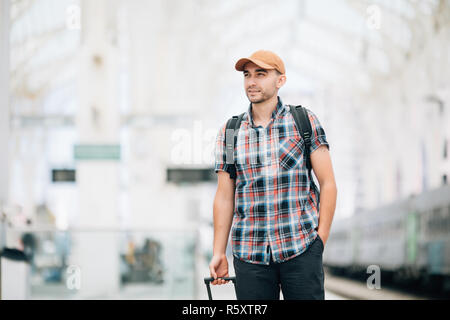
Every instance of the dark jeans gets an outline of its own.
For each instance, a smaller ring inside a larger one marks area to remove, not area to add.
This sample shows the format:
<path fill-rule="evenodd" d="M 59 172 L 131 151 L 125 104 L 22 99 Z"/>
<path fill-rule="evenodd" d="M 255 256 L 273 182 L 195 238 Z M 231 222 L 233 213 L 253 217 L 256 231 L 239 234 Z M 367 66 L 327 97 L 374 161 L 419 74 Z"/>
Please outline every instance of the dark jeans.
<path fill-rule="evenodd" d="M 322 240 L 318 236 L 306 251 L 296 257 L 281 263 L 274 263 L 271 256 L 270 264 L 266 265 L 254 264 L 242 261 L 233 256 L 233 261 L 236 277 L 236 292 L 238 300 L 280 300 L 280 289 L 281 289 L 285 300 L 324 300 L 324 277 L 322 259 L 324 247 Z"/>

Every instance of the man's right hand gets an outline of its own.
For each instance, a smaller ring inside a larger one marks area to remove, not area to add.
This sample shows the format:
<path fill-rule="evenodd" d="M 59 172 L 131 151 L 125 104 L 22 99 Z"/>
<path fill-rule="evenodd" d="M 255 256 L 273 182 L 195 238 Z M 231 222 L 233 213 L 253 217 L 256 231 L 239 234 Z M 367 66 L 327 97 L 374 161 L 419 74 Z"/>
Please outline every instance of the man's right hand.
<path fill-rule="evenodd" d="M 228 270 L 228 262 L 225 254 L 222 255 L 215 255 L 213 256 L 209 265 L 210 273 L 211 277 L 215 279 L 215 280 L 211 282 L 214 285 L 219 285 L 224 284 L 229 282 L 219 278 L 228 277 L 229 277 Z"/>

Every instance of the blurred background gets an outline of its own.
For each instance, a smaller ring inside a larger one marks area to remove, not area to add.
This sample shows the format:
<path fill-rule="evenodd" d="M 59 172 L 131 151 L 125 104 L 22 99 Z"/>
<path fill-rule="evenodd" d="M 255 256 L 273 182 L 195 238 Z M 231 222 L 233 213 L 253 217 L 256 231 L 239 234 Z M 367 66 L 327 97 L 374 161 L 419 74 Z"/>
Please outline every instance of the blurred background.
<path fill-rule="evenodd" d="M 208 276 L 213 236 L 212 211 L 217 179 L 214 169 L 214 141 L 220 127 L 230 117 L 247 110 L 249 103 L 244 93 L 242 74 L 234 69 L 235 61 L 260 49 L 273 50 L 285 61 L 287 84 L 278 92 L 284 103 L 307 106 L 318 116 L 327 134 L 339 193 L 332 229 L 324 253 L 326 297 L 332 299 L 434 298 L 447 294 L 450 289 L 450 190 L 448 184 L 450 169 L 450 0 L 277 0 L 0 0 L 0 200 L 1 298 L 11 299 L 207 299 L 203 278 Z M 232 284 L 214 289 L 215 298 L 235 299 Z M 372 270 L 380 270 L 381 288 L 370 287 Z M 230 272 L 233 276 L 232 257 L 228 247 Z"/>

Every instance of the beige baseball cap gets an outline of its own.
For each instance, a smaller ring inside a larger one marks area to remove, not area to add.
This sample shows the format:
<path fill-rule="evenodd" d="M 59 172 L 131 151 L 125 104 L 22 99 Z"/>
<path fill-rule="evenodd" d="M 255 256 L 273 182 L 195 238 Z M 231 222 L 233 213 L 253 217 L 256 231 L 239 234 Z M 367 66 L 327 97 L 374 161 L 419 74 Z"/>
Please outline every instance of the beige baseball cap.
<path fill-rule="evenodd" d="M 285 74 L 285 67 L 283 62 L 279 56 L 273 52 L 268 50 L 259 50 L 255 52 L 248 58 L 243 58 L 239 59 L 235 65 L 235 69 L 238 71 L 244 71 L 244 67 L 247 62 L 252 62 L 261 67 L 265 69 L 273 69 L 278 70 L 281 74 Z"/>

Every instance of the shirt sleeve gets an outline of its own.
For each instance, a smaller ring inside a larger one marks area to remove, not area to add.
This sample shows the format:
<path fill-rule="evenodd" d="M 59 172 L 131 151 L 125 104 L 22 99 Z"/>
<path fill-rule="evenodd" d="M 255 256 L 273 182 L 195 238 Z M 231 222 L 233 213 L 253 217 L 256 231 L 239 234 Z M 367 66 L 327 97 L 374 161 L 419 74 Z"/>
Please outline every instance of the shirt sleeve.
<path fill-rule="evenodd" d="M 227 170 L 230 165 L 226 163 L 226 151 L 225 136 L 226 122 L 220 129 L 217 135 L 215 145 L 215 172 L 218 173 L 218 171 L 223 171 L 227 172 Z"/>
<path fill-rule="evenodd" d="M 317 117 L 312 111 L 308 110 L 308 114 L 310 121 L 312 129 L 312 133 L 310 150 L 310 154 L 317 149 L 322 145 L 325 145 L 328 149 L 329 150 L 330 148 L 326 136 L 324 129 L 320 123 Z"/>

